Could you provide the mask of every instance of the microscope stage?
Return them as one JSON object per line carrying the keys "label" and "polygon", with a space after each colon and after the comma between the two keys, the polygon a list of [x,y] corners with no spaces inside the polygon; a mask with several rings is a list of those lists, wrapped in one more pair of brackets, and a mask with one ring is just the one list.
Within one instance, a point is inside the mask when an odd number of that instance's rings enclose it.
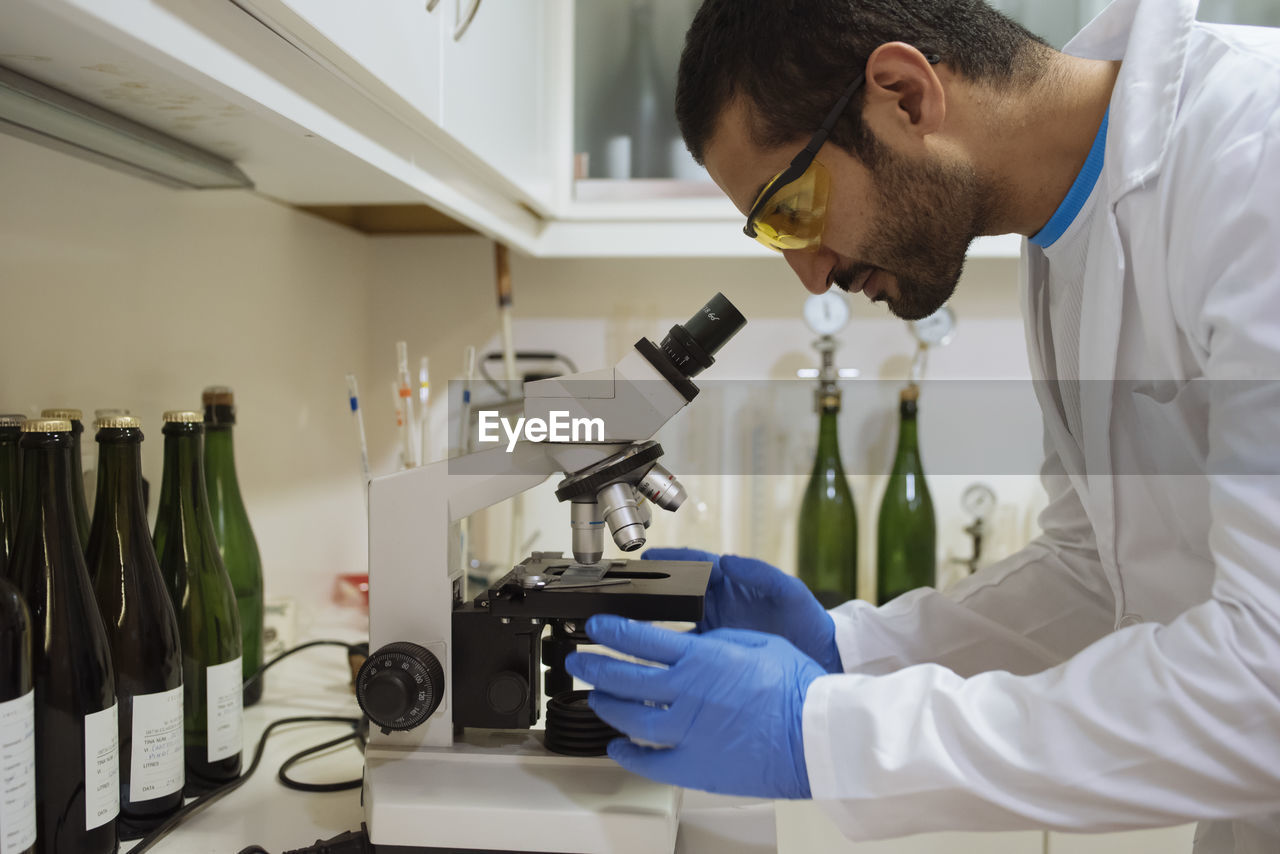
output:
{"label": "microscope stage", "polygon": [[709,562],[607,559],[594,566],[581,566],[572,559],[554,553],[536,552],[488,589],[478,601],[495,616],[537,619],[584,619],[597,613],[607,613],[644,621],[698,622],[703,616],[703,602],[712,566]]}

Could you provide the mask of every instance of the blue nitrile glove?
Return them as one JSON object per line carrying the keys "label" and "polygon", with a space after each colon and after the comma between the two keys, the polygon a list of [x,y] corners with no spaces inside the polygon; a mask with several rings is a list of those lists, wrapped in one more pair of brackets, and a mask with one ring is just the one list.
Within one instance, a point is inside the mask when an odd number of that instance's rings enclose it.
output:
{"label": "blue nitrile glove", "polygon": [[730,555],[719,556],[701,550],[682,548],[651,548],[643,554],[642,559],[712,562],[712,570],[704,602],[704,619],[697,624],[697,631],[701,633],[720,628],[743,628],[784,637],[831,673],[843,672],[832,619],[803,582],[760,560]]}
{"label": "blue nitrile glove", "polygon": [[777,798],[809,798],[810,790],[802,742],[802,709],[809,685],[825,671],[786,640],[773,635],[738,629],[719,629],[703,634],[681,633],[611,615],[596,615],[587,620],[587,633],[594,642],[666,667],[646,665],[590,653],[573,653],[566,657],[566,671],[594,686],[588,702],[599,717],[628,736],[665,747],[642,746],[622,737],[608,745],[608,755],[628,770],[660,782],[724,794]]}

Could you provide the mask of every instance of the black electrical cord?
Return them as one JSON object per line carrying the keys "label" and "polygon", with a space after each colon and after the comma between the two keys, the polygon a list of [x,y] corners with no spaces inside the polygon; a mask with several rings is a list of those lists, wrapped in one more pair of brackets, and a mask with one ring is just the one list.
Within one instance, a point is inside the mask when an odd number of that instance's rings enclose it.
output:
{"label": "black electrical cord", "polygon": [[257,744],[251,764],[240,776],[202,795],[181,808],[153,830],[139,840],[138,844],[131,850],[131,854],[144,854],[181,823],[242,786],[253,774],[260,764],[268,737],[279,727],[293,724],[312,723],[343,723],[356,727],[361,722],[357,718],[338,716],[299,716],[279,719],[268,724]]}
{"label": "black electrical cord", "polygon": [[[183,806],[162,823],[140,839],[129,854],[144,854],[180,824],[243,785],[257,769],[261,761],[268,737],[280,726],[308,723],[344,723],[353,727],[353,732],[319,746],[300,751],[286,760],[278,775],[282,783],[288,787],[304,791],[342,791],[360,786],[362,781],[354,780],[328,784],[312,784],[295,781],[285,775],[286,769],[309,756],[350,740],[356,740],[363,744],[360,718],[340,716],[300,716],[279,719],[269,723],[258,741],[251,764],[239,777],[207,792]],[[301,644],[285,651],[265,663],[243,683],[246,688],[256,681],[270,668],[285,658],[305,649],[320,646],[339,646],[352,653],[368,649],[366,645],[334,640],[317,640]],[[261,846],[254,845],[244,849],[240,854],[268,854]]]}
{"label": "black electrical cord", "polygon": [[363,747],[358,719],[355,724],[355,731],[319,745],[308,748],[289,757],[279,768],[277,778],[285,787],[302,792],[321,793],[344,791],[361,788],[364,779],[359,778],[333,783],[309,783],[295,780],[287,775],[288,770],[296,764],[312,756],[351,741],[357,741]]}
{"label": "black electrical cord", "polygon": [[339,646],[347,649],[350,654],[360,645],[337,640],[315,640],[298,645],[281,653],[265,663],[245,681],[243,686],[246,690],[263,675],[268,669],[287,657],[306,649],[319,646]]}

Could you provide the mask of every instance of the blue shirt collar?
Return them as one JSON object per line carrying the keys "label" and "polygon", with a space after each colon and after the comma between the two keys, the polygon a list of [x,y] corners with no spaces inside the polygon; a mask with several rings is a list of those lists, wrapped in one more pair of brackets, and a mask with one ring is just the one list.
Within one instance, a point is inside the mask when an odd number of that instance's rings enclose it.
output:
{"label": "blue shirt collar", "polygon": [[1075,219],[1091,194],[1103,168],[1105,147],[1109,116],[1109,108],[1104,117],[1085,163],[1065,198],[1047,224],[1036,234],[1028,238],[1029,242],[1044,248],[1051,246],[1059,239]]}

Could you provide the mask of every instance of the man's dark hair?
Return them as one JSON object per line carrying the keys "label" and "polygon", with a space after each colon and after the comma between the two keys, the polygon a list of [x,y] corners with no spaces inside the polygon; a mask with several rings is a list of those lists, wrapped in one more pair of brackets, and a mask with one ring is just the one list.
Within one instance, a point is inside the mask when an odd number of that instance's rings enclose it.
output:
{"label": "man's dark hair", "polygon": [[[751,107],[753,142],[767,149],[814,133],[875,49],[886,42],[905,42],[928,54],[936,54],[953,69],[975,81],[1007,82],[1038,77],[1048,50],[1045,42],[980,0],[704,0],[689,29],[679,67],[676,100],[677,119],[687,147],[700,164],[722,110],[736,97],[744,95]],[[874,158],[875,141],[860,118],[866,89],[859,90],[831,134],[831,142],[867,160]]]}

